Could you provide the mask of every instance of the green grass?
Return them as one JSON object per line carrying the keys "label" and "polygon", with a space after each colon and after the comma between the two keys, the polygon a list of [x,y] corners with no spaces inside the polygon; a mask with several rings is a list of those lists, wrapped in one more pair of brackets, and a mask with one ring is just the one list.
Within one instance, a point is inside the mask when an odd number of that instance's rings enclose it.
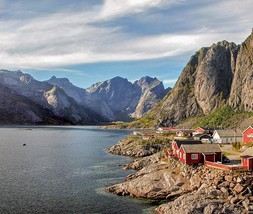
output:
{"label": "green grass", "polygon": [[148,113],[142,117],[141,118],[131,122],[126,125],[128,129],[129,128],[146,128],[155,127],[157,123],[157,119],[150,113]]}
{"label": "green grass", "polygon": [[233,109],[233,108],[229,106],[225,106],[206,116],[201,120],[197,126],[201,126],[205,127],[209,126],[210,127],[215,127],[223,125],[224,127],[224,123],[229,119],[235,115],[236,113]]}
{"label": "green grass", "polygon": [[228,152],[222,152],[222,154],[226,156],[233,155],[232,153]]}
{"label": "green grass", "polygon": [[[249,124],[252,119],[252,124],[253,122],[253,112],[237,111],[232,107],[228,105],[223,105],[222,107],[212,112],[208,115],[198,114],[200,115],[193,116],[186,119],[179,124],[178,125],[182,127],[185,123],[189,128],[204,127],[221,127],[226,129],[231,128],[231,129],[240,127],[245,120],[247,123],[240,128],[246,128],[245,126],[249,126],[247,120],[250,119]],[[155,114],[154,110],[152,110],[139,119],[136,120],[129,123],[125,123],[117,124],[116,127],[121,128],[154,128],[158,125],[159,118],[163,118],[170,114],[169,112],[157,114]]]}
{"label": "green grass", "polygon": [[243,120],[253,116],[253,113],[249,112],[240,111],[236,111],[230,106],[226,105],[222,107],[206,116],[197,116],[198,120],[198,122],[194,124],[194,128],[197,127],[219,127],[219,126],[223,128],[233,128],[238,127]]}
{"label": "green grass", "polygon": [[57,88],[58,87],[54,86],[53,87],[51,90],[47,91],[48,94],[55,94],[57,90]]}

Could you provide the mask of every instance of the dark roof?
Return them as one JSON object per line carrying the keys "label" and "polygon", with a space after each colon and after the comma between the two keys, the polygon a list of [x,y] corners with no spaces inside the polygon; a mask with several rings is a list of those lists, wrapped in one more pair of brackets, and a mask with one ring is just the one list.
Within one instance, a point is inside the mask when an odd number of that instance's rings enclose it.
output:
{"label": "dark roof", "polygon": [[192,133],[192,130],[188,130],[182,129],[183,130],[178,130],[178,132],[191,133]]}
{"label": "dark roof", "polygon": [[201,154],[208,155],[215,155],[217,153],[213,152],[204,152]]}
{"label": "dark roof", "polygon": [[181,146],[185,151],[187,153],[202,153],[217,152],[221,152],[221,150],[218,144],[202,144],[186,145],[182,144]]}
{"label": "dark roof", "polygon": [[214,131],[216,129],[213,127],[199,127],[205,130],[206,131]]}
{"label": "dark roof", "polygon": [[241,156],[242,158],[253,159],[253,156],[245,155],[247,156]]}
{"label": "dark roof", "polygon": [[236,130],[216,130],[216,131],[221,138],[224,137],[242,137],[242,134],[239,132],[234,131]]}
{"label": "dark roof", "polygon": [[251,147],[247,149],[242,153],[241,154],[240,156],[253,156],[253,147]]}
{"label": "dark roof", "polygon": [[194,140],[174,140],[176,144],[178,147],[179,149],[182,144],[187,145],[202,144],[203,144],[202,141]]}
{"label": "dark roof", "polygon": [[193,136],[194,137],[206,137],[211,138],[211,136],[207,134],[202,134],[200,133]]}
{"label": "dark roof", "polygon": [[206,131],[214,131],[216,129],[213,127],[197,127],[195,130],[199,128],[200,128]]}

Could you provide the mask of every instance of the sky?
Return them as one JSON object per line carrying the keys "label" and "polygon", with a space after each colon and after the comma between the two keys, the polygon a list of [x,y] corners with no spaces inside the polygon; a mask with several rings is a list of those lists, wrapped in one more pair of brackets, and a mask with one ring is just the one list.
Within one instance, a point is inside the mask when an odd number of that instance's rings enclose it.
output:
{"label": "sky", "polygon": [[223,40],[240,44],[250,35],[253,25],[252,0],[123,0],[42,0],[38,1],[30,0],[0,0],[0,69],[19,70],[30,75],[39,80],[46,80],[54,75],[59,78],[66,77],[74,84],[85,89],[94,83],[120,76],[134,81],[144,76],[156,77],[163,82],[166,87],[173,87],[180,74],[192,55],[202,47],[206,47]]}

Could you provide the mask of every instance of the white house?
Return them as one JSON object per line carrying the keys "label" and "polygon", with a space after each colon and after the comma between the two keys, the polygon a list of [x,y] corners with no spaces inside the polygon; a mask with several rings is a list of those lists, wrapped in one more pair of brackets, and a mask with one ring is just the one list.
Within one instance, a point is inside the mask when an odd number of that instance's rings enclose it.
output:
{"label": "white house", "polygon": [[213,134],[213,142],[216,143],[229,143],[238,142],[242,142],[242,135],[239,131],[231,130],[215,130]]}

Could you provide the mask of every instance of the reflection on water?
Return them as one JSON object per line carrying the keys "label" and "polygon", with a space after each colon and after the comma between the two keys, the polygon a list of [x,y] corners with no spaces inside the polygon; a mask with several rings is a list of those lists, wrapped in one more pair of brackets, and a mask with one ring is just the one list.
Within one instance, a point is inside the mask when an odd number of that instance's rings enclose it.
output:
{"label": "reflection on water", "polygon": [[147,201],[115,196],[104,191],[104,187],[124,180],[125,176],[132,172],[123,170],[120,166],[130,161],[130,158],[111,155],[107,153],[105,149],[114,144],[129,133],[128,131],[105,130],[101,130],[90,127],[34,127],[30,128],[22,127],[14,128],[0,128],[0,193],[0,213],[90,213],[148,213],[150,205]]}

